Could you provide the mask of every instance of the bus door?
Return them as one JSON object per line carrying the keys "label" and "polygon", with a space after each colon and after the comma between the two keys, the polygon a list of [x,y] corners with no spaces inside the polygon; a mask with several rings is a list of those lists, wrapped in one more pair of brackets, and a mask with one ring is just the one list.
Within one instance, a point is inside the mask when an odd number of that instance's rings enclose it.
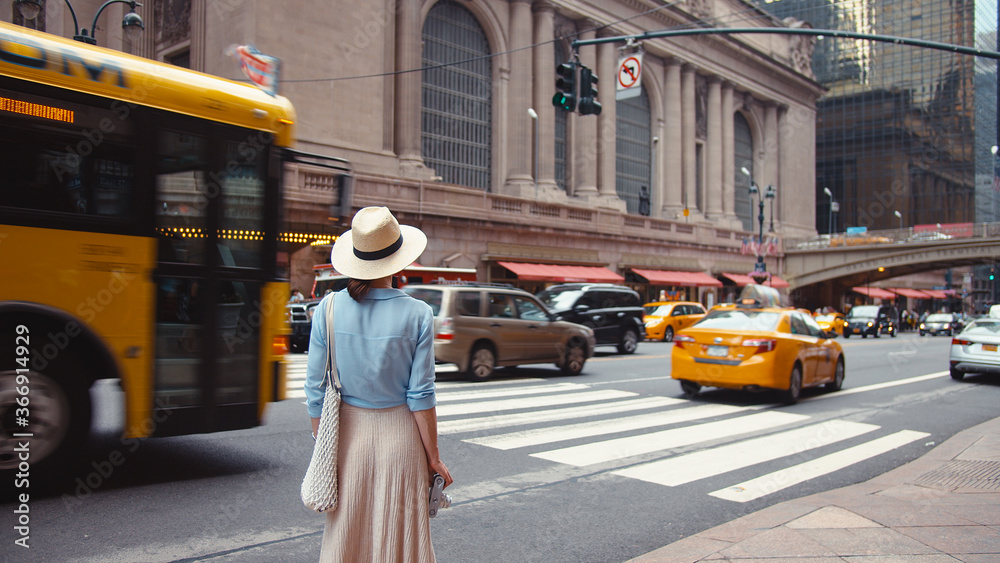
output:
{"label": "bus door", "polygon": [[155,143],[153,219],[158,237],[158,261],[154,278],[156,290],[156,345],[154,394],[158,410],[166,412],[158,418],[157,435],[217,431],[258,425],[258,397],[261,325],[265,314],[283,314],[284,303],[261,302],[264,283],[274,277],[278,214],[278,170],[280,165],[262,133],[172,116],[158,125]]}

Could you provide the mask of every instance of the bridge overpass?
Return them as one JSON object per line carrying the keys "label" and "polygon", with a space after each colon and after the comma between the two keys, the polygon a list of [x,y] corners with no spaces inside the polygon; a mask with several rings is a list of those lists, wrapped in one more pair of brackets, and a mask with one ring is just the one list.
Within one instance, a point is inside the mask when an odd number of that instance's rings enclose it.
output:
{"label": "bridge overpass", "polygon": [[992,264],[1000,255],[1000,222],[940,226],[940,228],[912,228],[869,232],[855,235],[836,234],[819,236],[808,239],[786,240],[783,246],[783,277],[799,295],[815,297],[820,302],[835,303],[837,298],[851,288],[919,272],[975,265]]}

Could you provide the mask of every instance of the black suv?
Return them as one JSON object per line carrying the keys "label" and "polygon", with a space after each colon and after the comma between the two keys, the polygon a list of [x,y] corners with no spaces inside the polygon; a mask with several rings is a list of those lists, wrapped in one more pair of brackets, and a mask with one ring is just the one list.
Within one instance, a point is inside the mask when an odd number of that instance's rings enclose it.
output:
{"label": "black suv", "polygon": [[860,334],[864,339],[869,335],[879,338],[882,334],[888,334],[893,337],[897,336],[898,328],[898,313],[894,307],[887,305],[856,305],[846,315],[842,336],[846,339],[855,334]]}
{"label": "black suv", "polygon": [[625,354],[634,353],[645,333],[643,321],[644,310],[638,293],[628,287],[609,284],[568,283],[552,286],[542,291],[536,295],[559,319],[587,326],[594,330],[597,345],[616,345],[619,352]]}

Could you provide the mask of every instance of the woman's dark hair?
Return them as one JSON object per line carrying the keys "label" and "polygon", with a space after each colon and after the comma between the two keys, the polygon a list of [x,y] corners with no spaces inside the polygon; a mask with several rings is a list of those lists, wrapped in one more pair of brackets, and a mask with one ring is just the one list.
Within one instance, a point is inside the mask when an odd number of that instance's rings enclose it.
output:
{"label": "woman's dark hair", "polygon": [[351,278],[348,282],[347,289],[351,297],[356,301],[360,301],[366,297],[371,288],[372,280],[359,280]]}

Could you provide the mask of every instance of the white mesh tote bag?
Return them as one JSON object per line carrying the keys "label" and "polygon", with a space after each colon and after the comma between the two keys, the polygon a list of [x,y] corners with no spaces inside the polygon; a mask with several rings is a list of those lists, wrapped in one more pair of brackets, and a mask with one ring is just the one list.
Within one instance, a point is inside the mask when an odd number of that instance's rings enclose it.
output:
{"label": "white mesh tote bag", "polygon": [[326,388],[319,427],[311,460],[301,486],[301,497],[305,506],[318,513],[323,513],[335,509],[338,501],[337,474],[337,460],[339,441],[340,379],[337,371],[334,341],[334,297],[331,296],[327,309],[328,356],[325,374],[326,378]]}

